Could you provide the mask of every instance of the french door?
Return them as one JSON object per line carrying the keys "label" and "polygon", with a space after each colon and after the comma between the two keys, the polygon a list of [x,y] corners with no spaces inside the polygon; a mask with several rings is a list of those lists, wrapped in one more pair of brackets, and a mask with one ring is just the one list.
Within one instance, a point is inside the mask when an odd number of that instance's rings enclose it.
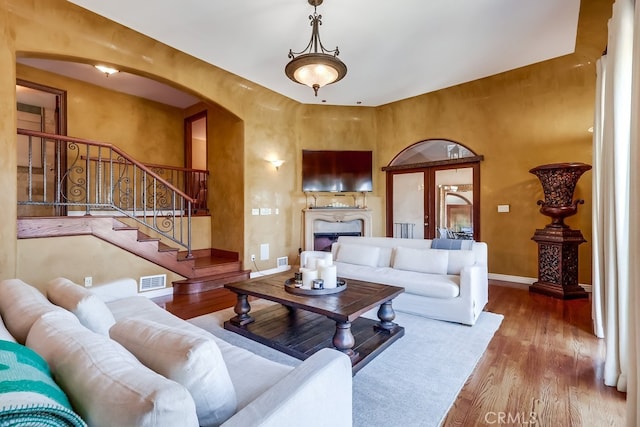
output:
{"label": "french door", "polygon": [[386,171],[387,190],[386,235],[392,237],[419,239],[447,238],[454,239],[470,239],[479,240],[480,217],[479,210],[479,163],[439,162],[431,166],[422,164],[417,167],[405,167]]}

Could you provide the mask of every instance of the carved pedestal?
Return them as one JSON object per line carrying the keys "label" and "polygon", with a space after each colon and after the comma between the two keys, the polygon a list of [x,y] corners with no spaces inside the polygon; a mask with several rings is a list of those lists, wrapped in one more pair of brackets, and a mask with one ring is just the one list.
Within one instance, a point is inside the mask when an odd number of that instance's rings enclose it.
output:
{"label": "carved pedestal", "polygon": [[579,230],[573,230],[567,227],[558,227],[548,226],[543,229],[537,229],[532,239],[538,244],[538,281],[528,288],[532,292],[539,293],[562,299],[588,298],[588,294],[578,283],[578,246],[586,241]]}
{"label": "carved pedestal", "polygon": [[591,166],[583,163],[556,163],[538,166],[528,171],[538,177],[542,185],[545,197],[544,201],[540,200],[536,203],[541,206],[540,210],[542,214],[552,218],[552,222],[543,229],[537,229],[532,239],[538,243],[538,280],[530,287],[530,291],[565,299],[585,298],[589,296],[578,284],[578,246],[585,241],[579,230],[573,230],[564,223],[564,218],[576,214],[578,205],[585,203],[582,199],[573,200],[573,195],[577,182],[582,174],[591,169]]}

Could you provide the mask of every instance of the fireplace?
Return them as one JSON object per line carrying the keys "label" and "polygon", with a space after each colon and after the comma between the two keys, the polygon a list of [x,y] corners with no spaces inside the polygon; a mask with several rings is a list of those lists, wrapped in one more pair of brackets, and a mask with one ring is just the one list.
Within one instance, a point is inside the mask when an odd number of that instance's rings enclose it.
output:
{"label": "fireplace", "polygon": [[304,210],[304,250],[311,250],[330,251],[332,243],[336,241],[340,235],[357,236],[371,236],[371,212],[369,209],[347,208],[310,208]]}

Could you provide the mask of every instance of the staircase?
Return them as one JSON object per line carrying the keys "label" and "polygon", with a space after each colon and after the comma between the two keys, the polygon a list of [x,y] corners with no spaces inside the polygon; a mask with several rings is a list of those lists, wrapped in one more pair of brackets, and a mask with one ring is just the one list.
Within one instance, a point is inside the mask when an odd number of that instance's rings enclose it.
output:
{"label": "staircase", "polygon": [[[220,287],[227,283],[248,279],[250,270],[243,270],[237,253],[212,249],[191,250],[192,215],[205,209],[207,171],[143,164],[112,144],[72,137],[22,129],[17,129],[18,141],[27,156],[27,164],[18,170],[18,188],[25,188],[24,192],[18,194],[18,238],[28,238],[82,235],[93,235],[186,278],[174,283],[173,294],[190,294]],[[199,186],[197,197],[190,195],[195,183]],[[68,213],[80,214],[84,216],[67,216]]]}
{"label": "staircase", "polygon": [[138,227],[128,225],[114,217],[104,216],[83,216],[79,217],[40,217],[18,218],[18,238],[37,238],[84,235],[92,235],[186,278],[186,279],[173,282],[173,294],[191,294],[222,287],[226,284],[249,279],[250,270],[242,270],[242,265],[237,253],[212,249],[194,250],[189,258],[186,252],[167,245],[158,238],[150,236],[140,231]]}

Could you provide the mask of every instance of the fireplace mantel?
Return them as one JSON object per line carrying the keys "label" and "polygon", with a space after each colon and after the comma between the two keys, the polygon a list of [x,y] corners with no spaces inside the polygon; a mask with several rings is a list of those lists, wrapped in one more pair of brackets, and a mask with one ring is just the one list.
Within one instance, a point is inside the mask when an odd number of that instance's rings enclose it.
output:
{"label": "fireplace mantel", "polygon": [[362,221],[362,236],[372,236],[372,214],[371,209],[365,208],[303,208],[304,216],[304,244],[305,250],[314,250],[314,226],[316,221],[322,221],[330,223],[337,223],[348,222],[358,220]]}

